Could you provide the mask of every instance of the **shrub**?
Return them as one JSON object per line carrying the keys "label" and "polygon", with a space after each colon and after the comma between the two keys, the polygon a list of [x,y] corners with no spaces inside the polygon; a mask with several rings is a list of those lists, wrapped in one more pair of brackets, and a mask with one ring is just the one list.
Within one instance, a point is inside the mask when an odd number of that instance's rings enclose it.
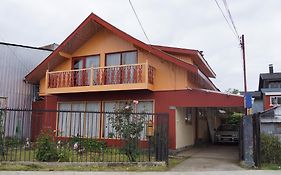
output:
{"label": "shrub", "polygon": [[261,162],[263,163],[280,164],[281,164],[281,143],[277,136],[270,135],[262,133],[261,136]]}
{"label": "shrub", "polygon": [[20,145],[21,143],[20,139],[19,139],[15,137],[6,137],[5,140],[5,147],[7,147],[11,148],[12,147],[16,147]]}
{"label": "shrub", "polygon": [[84,146],[86,150],[91,151],[101,151],[105,149],[106,147],[106,143],[104,142],[98,141],[94,139],[86,139],[84,142]]}
{"label": "shrub", "polygon": [[57,161],[58,159],[58,154],[55,143],[53,142],[51,134],[49,131],[44,131],[46,132],[41,132],[37,139],[36,145],[37,143],[37,149],[35,155],[37,160],[40,161]]}
{"label": "shrub", "polygon": [[73,136],[71,140],[70,139],[70,144],[72,148],[75,143],[77,143],[82,147],[86,149],[86,151],[101,151],[105,149],[106,147],[106,142],[99,141],[95,139],[90,139],[82,138],[78,136]]}
{"label": "shrub", "polygon": [[243,114],[242,113],[238,113],[234,112],[233,114],[226,119],[226,123],[229,124],[235,125],[239,125],[241,120],[243,116]]}
{"label": "shrub", "polygon": [[58,152],[58,161],[61,162],[69,162],[70,161],[71,151],[67,148],[63,148],[63,147],[59,149]]}

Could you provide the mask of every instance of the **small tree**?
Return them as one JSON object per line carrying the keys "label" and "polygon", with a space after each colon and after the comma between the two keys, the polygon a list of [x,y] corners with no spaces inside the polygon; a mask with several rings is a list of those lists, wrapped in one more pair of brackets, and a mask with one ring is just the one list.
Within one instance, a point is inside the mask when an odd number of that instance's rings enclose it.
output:
{"label": "small tree", "polygon": [[233,88],[229,88],[224,92],[232,94],[239,94],[240,93],[238,89]]}
{"label": "small tree", "polygon": [[226,119],[226,123],[228,124],[239,125],[241,120],[243,116],[243,114],[241,113],[234,112],[233,114]]}
{"label": "small tree", "polygon": [[115,130],[117,135],[119,135],[123,141],[123,150],[128,158],[130,162],[135,162],[138,154],[138,144],[140,136],[140,134],[144,127],[144,117],[143,115],[135,114],[133,112],[133,108],[131,102],[124,107],[125,108],[117,109],[115,110],[116,114],[111,116],[110,117],[111,124]]}

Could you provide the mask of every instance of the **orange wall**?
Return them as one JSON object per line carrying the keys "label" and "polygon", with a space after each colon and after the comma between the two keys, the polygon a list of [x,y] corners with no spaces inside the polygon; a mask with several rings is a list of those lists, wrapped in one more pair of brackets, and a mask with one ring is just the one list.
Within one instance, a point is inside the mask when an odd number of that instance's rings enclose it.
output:
{"label": "orange wall", "polygon": [[[138,50],[138,63],[145,63],[147,60],[150,65],[156,68],[153,90],[157,91],[166,90],[182,90],[188,87],[194,88],[194,85],[187,80],[187,71],[184,69],[173,64],[169,62],[159,58],[145,51],[141,50],[137,48],[132,44],[116,36],[107,30],[103,29],[97,33],[71,55],[72,57],[76,57],[88,55],[93,55],[100,54],[100,67],[105,67],[105,54],[108,53],[124,51],[133,50]],[[65,61],[54,69],[54,71],[65,70],[70,70],[71,68],[72,60],[65,58]],[[41,95],[45,94],[45,78],[42,78],[40,82],[40,93]],[[191,58],[185,56],[175,55],[185,61],[192,64]]]}

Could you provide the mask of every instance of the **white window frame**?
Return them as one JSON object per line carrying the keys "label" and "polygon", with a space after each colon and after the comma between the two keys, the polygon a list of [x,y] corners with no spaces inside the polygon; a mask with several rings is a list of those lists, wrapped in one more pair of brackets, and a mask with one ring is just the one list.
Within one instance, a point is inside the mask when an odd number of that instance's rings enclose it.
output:
{"label": "white window frame", "polygon": [[[73,104],[82,104],[84,105],[84,109],[83,111],[87,112],[87,104],[92,103],[98,103],[100,110],[95,112],[100,112],[101,106],[101,101],[74,101],[68,102],[70,101],[66,101],[64,102],[58,102],[57,105],[57,109],[60,110],[59,107],[62,104],[70,104],[70,112],[72,109]],[[68,124],[70,123],[66,123],[66,127],[69,129],[65,132],[68,134],[61,134],[60,127],[60,122],[59,124],[60,118],[59,113],[57,113],[56,125],[56,129],[57,133],[56,132],[57,137],[64,137],[68,138],[69,137],[73,137],[72,133],[72,129],[71,126],[73,126]],[[85,127],[83,122],[83,133],[82,137],[83,137],[87,138],[89,135],[89,132],[85,129],[87,129],[87,124]],[[84,113],[83,117],[83,121],[84,123],[87,119],[87,113]],[[100,128],[98,128],[97,133],[97,137],[94,138],[100,138]],[[66,117],[69,117],[72,122],[73,119],[71,118],[74,116],[69,116],[69,114],[68,113]],[[101,117],[100,115],[98,120],[99,122],[100,124]],[[92,134],[92,133],[90,134],[91,136]],[[76,125],[75,126],[76,128]]]}
{"label": "white window frame", "polygon": [[[272,106],[281,105],[281,102],[279,105],[278,101],[279,97],[281,100],[281,96],[270,96],[270,106]],[[273,99],[276,98],[276,103],[273,103]]]}

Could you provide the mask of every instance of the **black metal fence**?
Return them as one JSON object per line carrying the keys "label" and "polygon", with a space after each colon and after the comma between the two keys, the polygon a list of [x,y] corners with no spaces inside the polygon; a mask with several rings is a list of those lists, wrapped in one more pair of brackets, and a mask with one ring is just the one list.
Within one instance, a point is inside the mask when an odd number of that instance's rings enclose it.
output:
{"label": "black metal fence", "polygon": [[[168,134],[169,118],[168,114],[146,113],[130,113],[100,112],[67,111],[47,110],[33,110],[11,109],[0,109],[0,161],[50,161],[73,162],[124,162],[135,161],[139,162],[154,161],[166,161],[168,164]],[[137,126],[141,129],[136,134],[126,133],[126,130],[133,129],[132,126]],[[148,124],[152,125],[152,135],[148,130]],[[127,123],[124,121],[127,116]],[[134,155],[134,159],[130,158]]]}

